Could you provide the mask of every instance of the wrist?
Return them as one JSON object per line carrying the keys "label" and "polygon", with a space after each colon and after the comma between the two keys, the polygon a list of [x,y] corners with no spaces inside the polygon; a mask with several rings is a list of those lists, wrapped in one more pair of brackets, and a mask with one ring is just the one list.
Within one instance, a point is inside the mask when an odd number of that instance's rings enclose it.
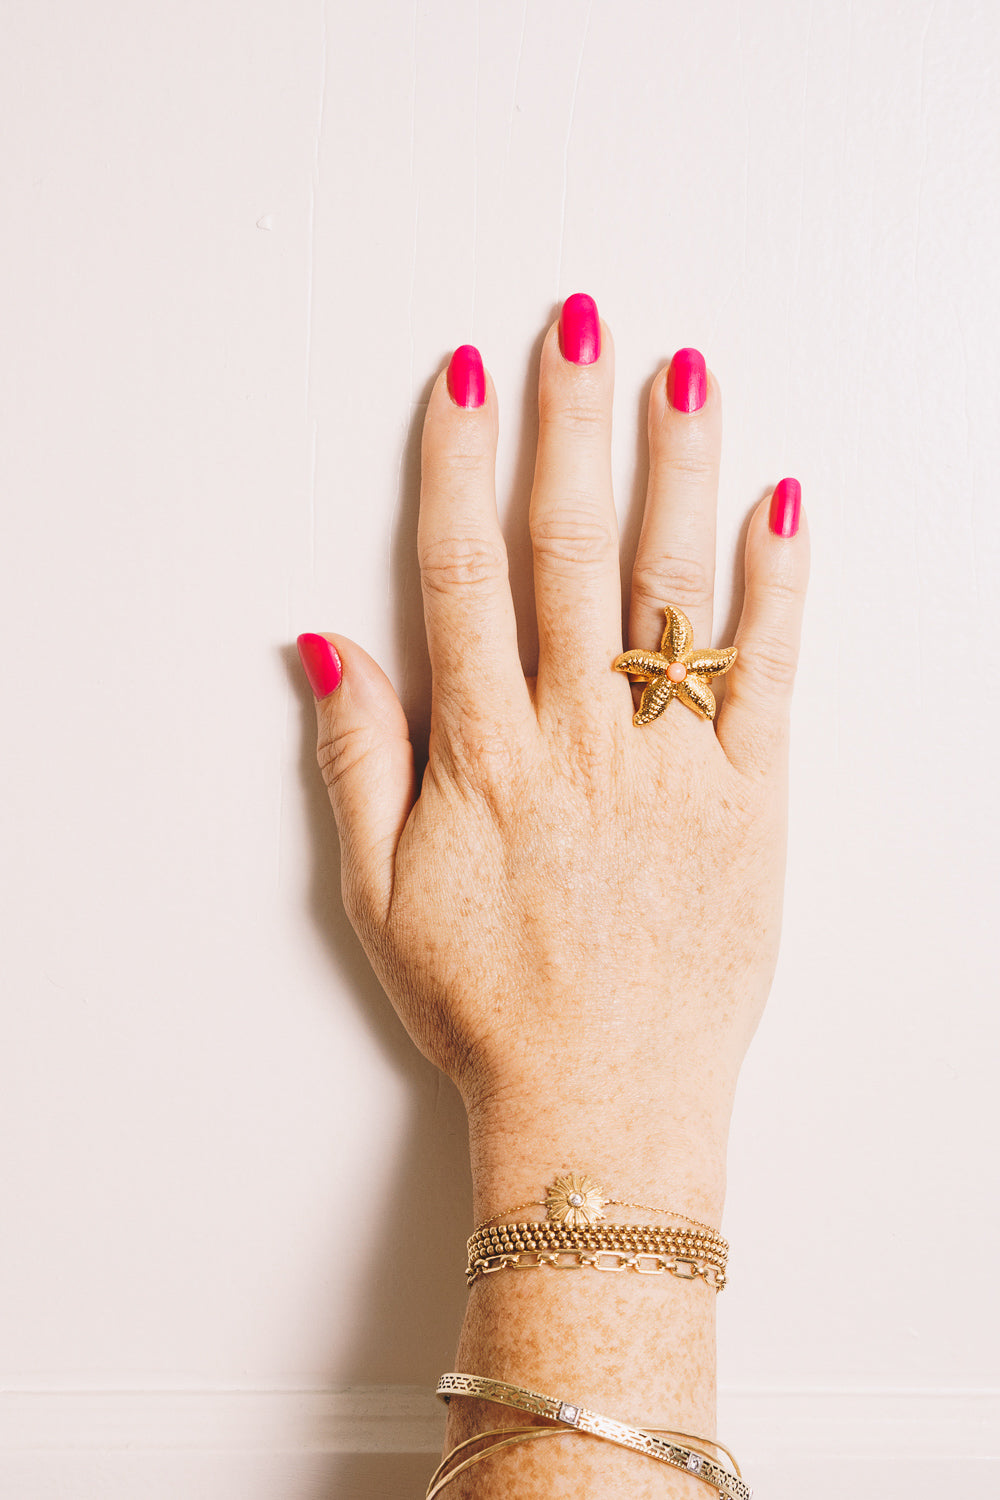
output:
{"label": "wrist", "polygon": [[557,1178],[570,1171],[589,1177],[613,1203],[605,1209],[605,1219],[623,1223],[651,1223],[669,1212],[720,1228],[724,1202],[729,1111],[690,1110],[683,1116],[631,1112],[625,1101],[595,1110],[574,1109],[556,1096],[523,1103],[479,1107],[469,1111],[470,1153],[473,1188],[473,1210],[476,1226],[499,1215],[521,1219],[544,1218],[546,1190]]}

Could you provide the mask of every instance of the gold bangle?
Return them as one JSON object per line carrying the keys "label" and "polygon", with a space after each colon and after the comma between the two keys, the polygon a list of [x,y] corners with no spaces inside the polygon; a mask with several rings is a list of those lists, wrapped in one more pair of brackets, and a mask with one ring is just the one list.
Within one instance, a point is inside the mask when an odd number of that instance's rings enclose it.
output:
{"label": "gold bangle", "polygon": [[[752,1500],[752,1492],[741,1476],[738,1464],[729,1450],[715,1440],[699,1439],[686,1434],[648,1428],[638,1428],[601,1415],[575,1403],[558,1400],[506,1382],[459,1373],[447,1373],[439,1379],[436,1394],[448,1403],[456,1395],[478,1398],[550,1419],[570,1429],[594,1436],[668,1464],[697,1478],[715,1489],[720,1500]],[[684,1438],[688,1442],[701,1442],[725,1454],[733,1466],[731,1470],[698,1449],[679,1442],[669,1442],[668,1438]]]}
{"label": "gold bangle", "polygon": [[[458,1444],[441,1462],[429,1482],[425,1500],[432,1500],[457,1476],[482,1460],[503,1449],[541,1438],[574,1436],[574,1430],[565,1427],[557,1428],[532,1427],[528,1428],[498,1429],[482,1432]],[[503,1437],[503,1441],[492,1444],[479,1453],[466,1459],[443,1478],[444,1472],[459,1452],[488,1437]]]}
{"label": "gold bangle", "polygon": [[718,1233],[711,1226],[674,1210],[644,1205],[625,1200],[613,1200],[605,1197],[602,1188],[587,1175],[574,1172],[568,1172],[559,1177],[547,1188],[544,1200],[534,1200],[490,1216],[477,1226],[476,1232],[502,1219],[511,1218],[533,1207],[546,1207],[547,1219],[577,1227],[603,1219],[605,1207],[629,1207],[681,1220],[709,1233]]}

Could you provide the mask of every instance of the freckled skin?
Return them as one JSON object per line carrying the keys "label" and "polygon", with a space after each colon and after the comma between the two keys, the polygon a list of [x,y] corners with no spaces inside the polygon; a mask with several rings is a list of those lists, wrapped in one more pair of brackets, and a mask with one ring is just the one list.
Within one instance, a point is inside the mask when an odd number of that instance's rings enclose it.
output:
{"label": "freckled skin", "polygon": [[[468,1107],[475,1223],[535,1199],[564,1171],[585,1173],[610,1197],[648,1206],[612,1210],[619,1223],[667,1223],[672,1212],[720,1225],[730,1111],[740,1066],[766,1000],[777,954],[784,866],[788,707],[807,568],[806,526],[782,538],[768,529],[768,500],[758,505],[747,531],[745,606],[714,724],[674,700],[646,727],[633,725],[633,687],[612,665],[622,651],[619,557],[609,470],[613,342],[605,325],[581,364],[562,355],[555,325],[543,344],[539,386],[540,436],[530,514],[540,655],[537,680],[522,674],[493,491],[498,403],[487,372],[481,406],[457,406],[442,374],[427,405],[418,545],[434,683],[429,758],[418,793],[406,720],[386,677],[353,642],[331,636],[345,669],[342,684],[319,704],[320,756],[343,845],[344,902],[378,977],[417,1046],[456,1082]],[[473,1284],[454,1369],[498,1377],[639,1425],[715,1435],[715,1297],[709,1286],[672,1277],[544,1269],[484,1276]],[[697,411],[673,410],[662,370],[650,395],[650,481],[628,627],[633,651],[660,639],[666,602],[690,612],[694,643],[709,650],[716,480],[721,430],[719,390],[710,374]],[[698,1481],[597,1440],[570,1436],[513,1449],[472,1469],[446,1491],[448,1500],[690,1500]],[[525,1425],[524,1415],[491,1404],[455,1398],[449,1407],[448,1446],[487,1428]],[[455,1226],[457,1268],[470,1226]]]}

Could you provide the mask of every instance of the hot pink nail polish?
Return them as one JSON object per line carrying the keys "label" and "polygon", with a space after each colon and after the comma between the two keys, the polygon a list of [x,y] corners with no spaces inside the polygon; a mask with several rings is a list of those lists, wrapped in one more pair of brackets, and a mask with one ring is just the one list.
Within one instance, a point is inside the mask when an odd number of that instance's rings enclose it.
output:
{"label": "hot pink nail polish", "polygon": [[464,345],[456,349],[449,364],[447,374],[447,387],[453,402],[460,407],[468,409],[481,408],[486,398],[485,373],[481,356],[477,348],[471,345]]}
{"label": "hot pink nail polish", "polygon": [[667,374],[667,397],[671,407],[681,412],[690,413],[700,410],[707,398],[707,374],[704,356],[695,348],[682,348],[675,353],[670,363]]}
{"label": "hot pink nail polish", "polygon": [[600,321],[596,303],[588,294],[578,293],[567,298],[563,305],[559,322],[559,341],[562,354],[567,361],[580,365],[588,365],[597,361],[601,352],[601,336]]}
{"label": "hot pink nail polish", "polygon": [[315,697],[320,700],[328,696],[339,687],[343,676],[342,664],[338,654],[329,642],[321,634],[305,633],[297,637],[297,646],[301,662]]}
{"label": "hot pink nail polish", "polygon": [[787,477],[780,480],[773,493],[769,510],[769,526],[774,535],[789,538],[795,536],[799,527],[801,503],[801,486],[798,479]]}

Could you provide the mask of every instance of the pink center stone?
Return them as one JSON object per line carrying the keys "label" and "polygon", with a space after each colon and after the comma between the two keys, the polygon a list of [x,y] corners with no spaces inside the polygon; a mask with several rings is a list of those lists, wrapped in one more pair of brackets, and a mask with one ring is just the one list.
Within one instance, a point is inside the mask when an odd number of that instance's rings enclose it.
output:
{"label": "pink center stone", "polygon": [[680,662],[670,663],[667,669],[666,675],[669,680],[674,683],[679,683],[684,680],[687,674],[687,670],[684,664]]}

